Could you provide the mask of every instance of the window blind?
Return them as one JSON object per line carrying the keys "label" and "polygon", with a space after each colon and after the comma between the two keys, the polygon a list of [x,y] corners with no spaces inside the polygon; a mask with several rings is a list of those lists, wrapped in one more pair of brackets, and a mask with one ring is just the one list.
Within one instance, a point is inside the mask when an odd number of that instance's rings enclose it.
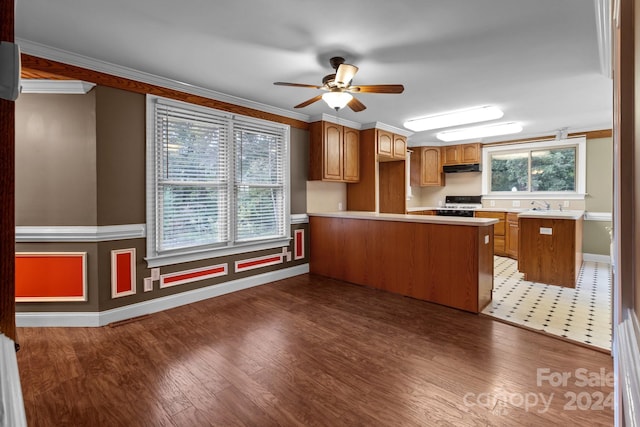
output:
{"label": "window blind", "polygon": [[289,160],[288,147],[289,127],[281,124],[229,114],[207,108],[150,96],[148,103],[148,210],[148,258],[176,259],[183,255],[189,255],[189,259],[195,259],[192,254],[204,257],[217,253],[235,253],[236,248],[264,247],[265,243],[270,245],[281,244],[289,238],[288,188]]}
{"label": "window blind", "polygon": [[285,183],[286,149],[284,129],[248,121],[236,120],[234,126],[235,166],[234,195],[236,216],[235,227],[236,241],[281,237],[286,235],[285,226]]}
{"label": "window blind", "polygon": [[228,178],[229,172],[228,157],[228,120],[224,117],[157,103],[155,118],[157,148],[156,153],[156,175],[157,206],[156,243],[158,252],[188,247],[222,244],[229,240],[228,219],[229,197]]}

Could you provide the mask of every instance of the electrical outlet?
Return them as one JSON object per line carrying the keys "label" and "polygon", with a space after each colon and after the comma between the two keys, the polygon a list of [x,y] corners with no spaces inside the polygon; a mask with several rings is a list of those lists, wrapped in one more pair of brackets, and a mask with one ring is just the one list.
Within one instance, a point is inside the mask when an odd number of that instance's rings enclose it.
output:
{"label": "electrical outlet", "polygon": [[512,202],[512,206],[515,207],[520,207],[520,202],[519,200],[515,200],[513,201]]}
{"label": "electrical outlet", "polygon": [[144,292],[148,292],[153,290],[153,282],[151,277],[146,277],[148,278],[144,278]]}
{"label": "electrical outlet", "polygon": [[484,238],[484,242],[485,244],[489,244],[490,239],[489,235],[485,235]]}
{"label": "electrical outlet", "polygon": [[563,207],[567,208],[570,207],[570,202],[567,200],[566,199],[563,203]]}
{"label": "electrical outlet", "polygon": [[495,200],[491,200],[490,202],[490,206],[493,207],[495,207]]}
{"label": "electrical outlet", "polygon": [[342,202],[338,202],[338,210],[341,211],[343,210],[343,204]]}
{"label": "electrical outlet", "polygon": [[152,268],[151,271],[151,275],[150,279],[153,281],[156,281],[160,279],[160,268]]}

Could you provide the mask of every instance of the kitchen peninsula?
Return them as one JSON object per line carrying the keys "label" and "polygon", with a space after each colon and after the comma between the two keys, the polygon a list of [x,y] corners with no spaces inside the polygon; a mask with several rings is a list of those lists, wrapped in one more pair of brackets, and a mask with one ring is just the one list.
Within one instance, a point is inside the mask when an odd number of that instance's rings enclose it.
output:
{"label": "kitchen peninsula", "polygon": [[375,212],[350,212],[309,213],[310,233],[310,272],[357,284],[368,286],[475,313],[479,313],[491,300],[493,284],[493,225],[499,221],[491,218],[466,218],[374,213]]}

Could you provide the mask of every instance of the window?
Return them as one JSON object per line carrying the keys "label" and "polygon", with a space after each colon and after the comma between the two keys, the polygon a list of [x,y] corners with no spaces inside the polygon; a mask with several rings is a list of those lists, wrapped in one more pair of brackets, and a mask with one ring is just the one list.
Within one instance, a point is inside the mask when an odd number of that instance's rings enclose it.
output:
{"label": "window", "polygon": [[485,147],[483,153],[483,194],[494,196],[515,197],[520,198],[527,195],[538,197],[551,197],[555,195],[559,197],[574,196],[583,197],[585,192],[586,167],[585,150],[586,138],[576,138],[576,139],[523,144]]}
{"label": "window", "polygon": [[231,114],[149,95],[147,107],[147,188],[147,258],[149,267],[286,245],[289,238],[289,201],[288,126]]}

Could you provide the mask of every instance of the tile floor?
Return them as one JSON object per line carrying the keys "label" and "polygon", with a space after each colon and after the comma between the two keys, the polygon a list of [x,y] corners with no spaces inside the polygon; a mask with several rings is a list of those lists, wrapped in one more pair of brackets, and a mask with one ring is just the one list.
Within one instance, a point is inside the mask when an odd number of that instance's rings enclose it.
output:
{"label": "tile floor", "polygon": [[494,283],[493,300],[481,313],[504,321],[581,343],[602,350],[611,351],[611,325],[612,285],[610,264],[584,261],[580,273],[576,289],[525,281],[522,273],[517,272],[517,261],[509,258],[494,256]]}

